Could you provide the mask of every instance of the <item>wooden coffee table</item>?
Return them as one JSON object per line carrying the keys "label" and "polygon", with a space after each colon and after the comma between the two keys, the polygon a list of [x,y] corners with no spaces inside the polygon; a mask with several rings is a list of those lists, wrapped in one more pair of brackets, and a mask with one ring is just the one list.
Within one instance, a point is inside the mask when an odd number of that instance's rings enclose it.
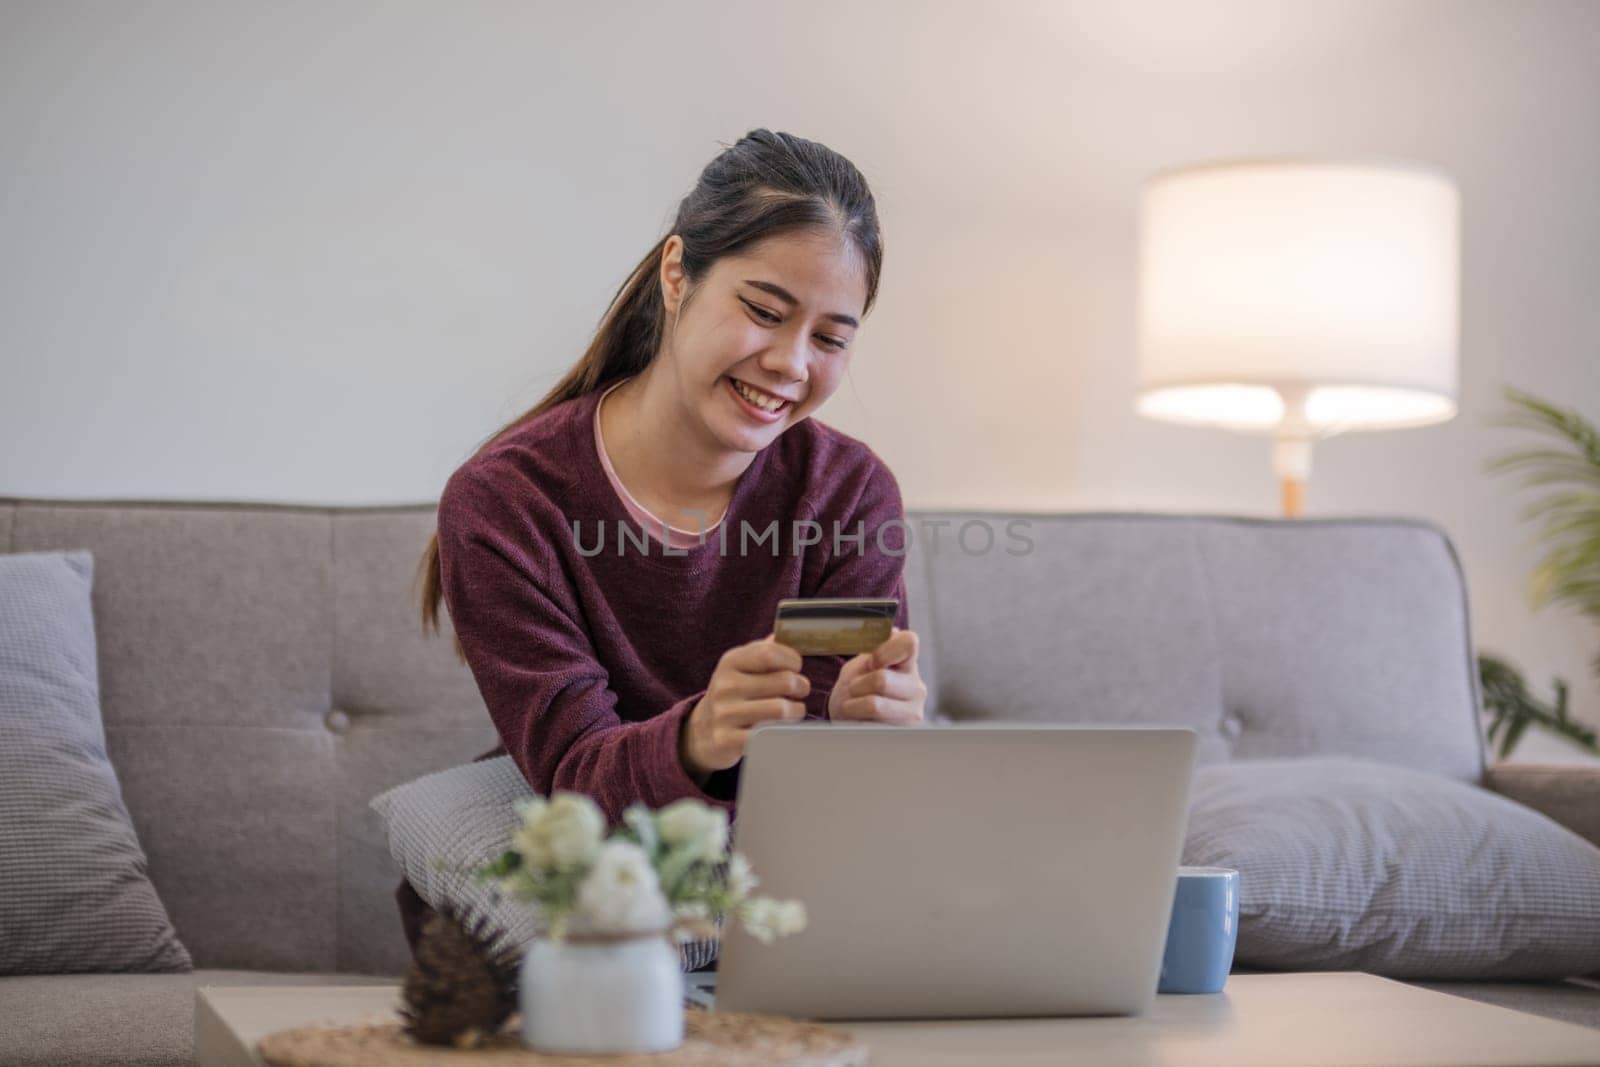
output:
{"label": "wooden coffee table", "polygon": [[[1600,1065],[1600,1030],[1551,1020],[1358,972],[1231,975],[1223,993],[1207,996],[1157,996],[1152,1012],[1138,1017],[830,1023],[867,1041],[873,1067],[954,1067],[1063,1064],[1129,1065],[1180,1064],[1189,1067],[1429,1065],[1542,1067],[1546,1065]],[[353,1022],[391,1013],[398,1002],[397,985],[343,987],[201,987],[196,994],[195,1021],[196,1051],[200,1067],[260,1067],[254,1044],[272,1031],[317,1022]]]}

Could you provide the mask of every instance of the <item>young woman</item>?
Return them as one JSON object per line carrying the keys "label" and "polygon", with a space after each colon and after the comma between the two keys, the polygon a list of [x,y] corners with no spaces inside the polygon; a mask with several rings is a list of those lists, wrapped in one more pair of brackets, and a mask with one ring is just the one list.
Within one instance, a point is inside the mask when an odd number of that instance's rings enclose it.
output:
{"label": "young woman", "polygon": [[[909,627],[903,568],[907,540],[900,494],[892,473],[867,445],[811,418],[840,385],[857,328],[875,301],[882,248],[872,194],[852,163],[818,143],[758,128],[712,160],[680,207],[670,233],[647,254],[615,297],[584,357],[539,404],[488,440],[447,482],[439,502],[437,534],[424,558],[423,620],[437,631],[441,598],[503,744],[489,755],[509,754],[537,794],[568,790],[590,794],[613,823],[636,800],[655,808],[686,796],[732,810],[740,764],[749,731],[763,722],[826,719],[912,724],[923,722],[926,691],[917,666],[917,636]],[[783,597],[895,597],[901,602],[891,637],[870,654],[805,657],[771,639],[776,604]],[[412,947],[428,908],[408,883],[397,894]]]}

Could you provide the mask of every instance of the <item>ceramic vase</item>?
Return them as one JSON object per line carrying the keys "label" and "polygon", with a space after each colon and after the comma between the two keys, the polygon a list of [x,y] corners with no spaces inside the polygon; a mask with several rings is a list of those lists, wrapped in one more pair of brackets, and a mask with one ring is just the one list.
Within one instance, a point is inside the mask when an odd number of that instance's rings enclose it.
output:
{"label": "ceramic vase", "polygon": [[530,943],[521,967],[519,992],[523,1044],[539,1052],[602,1055],[663,1052],[681,1046],[684,1032],[684,984],[679,950],[665,932],[615,935],[585,934],[558,940],[539,938]]}

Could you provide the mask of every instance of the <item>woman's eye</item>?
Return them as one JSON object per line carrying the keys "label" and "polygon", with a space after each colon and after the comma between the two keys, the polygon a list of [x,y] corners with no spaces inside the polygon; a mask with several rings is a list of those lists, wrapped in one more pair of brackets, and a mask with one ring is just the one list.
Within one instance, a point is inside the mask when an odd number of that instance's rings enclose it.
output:
{"label": "woman's eye", "polygon": [[[780,321],[779,317],[747,301],[743,301],[750,310],[764,322],[775,324]],[[832,337],[822,336],[818,338],[833,350],[842,350],[849,346],[846,343]]]}
{"label": "woman's eye", "polygon": [[772,323],[779,321],[777,316],[770,313],[752,304],[746,303],[749,308],[764,321]]}

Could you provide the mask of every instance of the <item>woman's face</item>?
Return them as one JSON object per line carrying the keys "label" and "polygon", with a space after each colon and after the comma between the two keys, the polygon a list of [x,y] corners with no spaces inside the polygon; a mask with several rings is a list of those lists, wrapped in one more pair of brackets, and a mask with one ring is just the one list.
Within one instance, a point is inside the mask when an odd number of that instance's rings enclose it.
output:
{"label": "woman's face", "polygon": [[[681,268],[682,239],[674,235],[666,246],[661,273],[671,359],[684,401],[699,414],[712,435],[730,449],[756,452],[821,406],[841,383],[866,299],[865,267],[851,241],[830,236],[790,234],[760,243],[739,256],[717,260],[685,307],[682,303],[686,284]],[[754,388],[781,402],[753,402],[740,394],[740,386]]]}

